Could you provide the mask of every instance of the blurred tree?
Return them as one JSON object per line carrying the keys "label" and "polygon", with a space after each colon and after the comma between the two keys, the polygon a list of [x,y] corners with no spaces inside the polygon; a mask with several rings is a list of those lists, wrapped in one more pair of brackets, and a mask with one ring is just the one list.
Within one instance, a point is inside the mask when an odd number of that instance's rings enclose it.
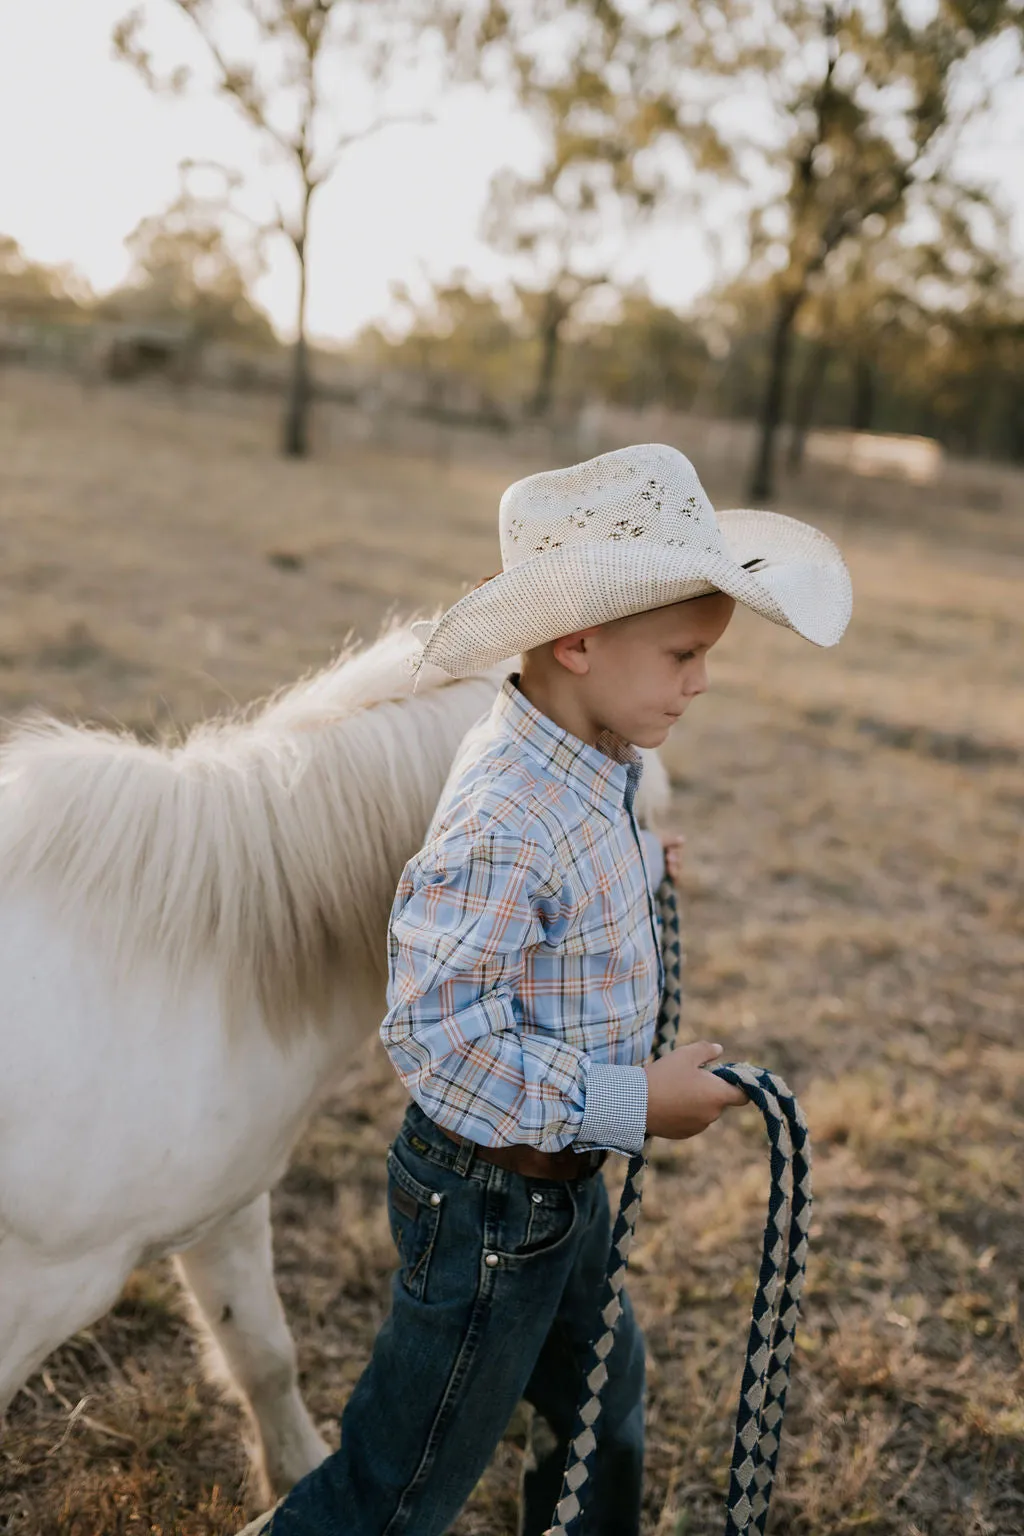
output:
{"label": "blurred tree", "polygon": [[92,290],[84,278],[70,265],[49,266],[32,260],[24,254],[18,242],[9,236],[0,234],[0,312],[11,319],[60,320],[83,317],[93,302]]}
{"label": "blurred tree", "polygon": [[[1023,458],[1024,302],[1013,267],[1003,266],[999,251],[980,246],[973,270],[964,251],[915,237],[907,226],[869,243],[865,253],[853,242],[831,270],[827,285],[812,288],[792,337],[795,386],[793,394],[789,451],[800,464],[804,437],[811,426],[849,427],[854,416],[858,360],[867,358],[872,377],[872,430],[934,435],[953,452]],[[699,332],[723,350],[723,360],[707,367],[709,410],[724,417],[756,419],[763,397],[768,364],[773,281],[746,275],[700,298],[692,317]]]}
{"label": "blurred tree", "polygon": [[930,327],[954,315],[978,314],[984,300],[989,310],[1009,304],[1013,265],[1006,222],[993,207],[986,208],[986,239],[980,237],[977,205],[947,185],[934,189],[928,214],[931,230],[926,239],[923,227],[866,223],[859,239],[839,248],[806,298],[799,324],[805,361],[794,394],[787,462],[791,469],[800,469],[804,444],[829,362],[840,363],[848,376],[848,426],[855,431],[872,430],[879,404],[879,392],[886,375],[898,375]]}
{"label": "blurred tree", "polygon": [[[699,208],[700,173],[739,174],[753,193],[747,285],[774,313],[757,410],[761,428],[752,492],[759,498],[772,494],[775,440],[780,425],[797,318],[830,269],[865,237],[916,224],[937,211],[940,223],[986,201],[979,188],[966,186],[953,170],[958,144],[971,115],[983,110],[994,70],[982,66],[968,89],[964,68],[998,33],[1022,24],[1021,0],[792,0],[662,0],[650,6],[632,0],[479,0],[483,18],[477,28],[490,48],[511,41],[524,101],[523,83],[539,78],[538,102],[544,103],[563,41],[582,38],[610,91],[652,110],[657,131],[644,139],[645,150],[681,147],[691,174],[691,208]],[[864,345],[853,356],[852,418],[864,425],[877,409],[876,364]],[[809,401],[829,355],[819,347],[804,382],[803,399]],[[1004,50],[1011,69],[1019,65],[1019,51]]]}
{"label": "blurred tree", "polygon": [[939,436],[953,452],[967,455],[986,454],[1024,463],[1024,301],[1019,294],[1007,305],[982,298],[970,309],[929,317],[928,325],[915,336],[901,358],[902,407],[911,413],[911,429]]}
{"label": "blurred tree", "polygon": [[[990,256],[979,261],[973,284],[964,281],[961,259],[910,239],[906,230],[871,247],[874,287],[856,276],[858,249],[852,243],[829,288],[811,293],[794,336],[794,363],[800,376],[793,429],[850,424],[857,353],[867,351],[872,372],[875,430],[933,434],[953,451],[1024,459],[1024,300],[1009,284],[983,281]],[[684,412],[747,419],[756,417],[764,386],[771,287],[746,277],[703,297],[689,316],[657,303],[639,286],[623,294],[609,313],[577,319],[563,348],[560,399],[571,409],[596,400],[638,410],[657,405]],[[349,351],[383,372],[407,372],[424,383],[423,396],[495,422],[528,393],[536,372],[533,324],[513,293],[501,300],[459,273],[420,301],[399,289],[405,334],[395,337],[368,326]],[[813,409],[799,405],[802,392],[814,393]]]}
{"label": "blurred tree", "polygon": [[516,292],[540,347],[534,387],[526,409],[532,416],[546,416],[551,408],[559,344],[566,324],[587,292],[610,283],[606,265],[592,265],[595,242],[599,253],[606,232],[607,200],[602,197],[587,166],[560,164],[557,153],[537,177],[524,177],[506,169],[493,178],[483,224],[484,237],[501,252],[525,259],[534,281],[516,283]]}
{"label": "blurred tree", "polygon": [[637,411],[660,405],[684,412],[695,409],[710,371],[711,359],[706,340],[694,320],[652,300],[644,285],[637,284],[622,295],[615,314],[587,325],[573,345],[569,359],[569,382],[576,402],[596,397]]}
{"label": "blurred tree", "polygon": [[404,329],[398,338],[389,338],[376,324],[365,327],[349,349],[351,355],[382,369],[407,369],[422,376],[443,395],[448,380],[475,389],[482,405],[497,414],[499,400],[507,405],[523,392],[530,360],[530,338],[525,317],[514,300],[503,305],[494,294],[473,284],[468,273],[460,268],[446,283],[437,284],[423,300],[417,301],[403,283],[392,284],[392,297],[397,310],[396,324]]}
{"label": "blurred tree", "polygon": [[230,180],[221,195],[199,195],[192,187],[189,173],[195,168],[192,162],[183,162],[180,193],[165,210],[142,219],[125,241],[134,262],[127,282],[104,299],[101,306],[106,313],[133,318],[161,319],[174,318],[185,320],[198,340],[218,339],[267,346],[277,341],[268,317],[252,298],[251,288],[265,268],[260,237],[232,240],[227,228],[232,221],[228,197]]}
{"label": "blurred tree", "polygon": [[[406,310],[404,335],[391,340],[377,326],[368,326],[353,343],[351,354],[382,369],[409,369],[430,381],[434,394],[443,395],[450,379],[476,388],[481,406],[494,414],[520,400],[535,381],[535,318],[522,303],[523,293],[514,290],[507,303],[470,284],[467,274],[459,273],[448,283],[437,286],[424,302],[415,303],[407,291],[396,285],[394,295]],[[599,399],[637,409],[661,403],[682,410],[692,408],[705,377],[710,355],[695,323],[654,302],[639,284],[622,296],[613,312],[578,322],[565,349],[562,395],[575,408],[588,399]]]}
{"label": "blurred tree", "polygon": [[[650,38],[637,39],[618,6],[606,0],[521,0],[513,6],[489,0],[479,6],[455,4],[448,35],[463,75],[509,85],[541,134],[541,163],[532,175],[503,170],[494,177],[482,227],[486,240],[515,261],[519,299],[535,327],[538,341],[537,375],[528,410],[544,416],[551,406],[559,347],[565,329],[585,298],[600,289],[613,290],[623,254],[643,221],[652,217],[670,197],[683,201],[671,178],[672,150],[683,148],[690,169],[725,174],[730,154],[709,117],[682,97],[664,67],[654,67]],[[686,29],[695,62],[711,59],[697,21]],[[441,11],[452,13],[448,0],[440,0]]]}
{"label": "blurred tree", "polygon": [[[402,59],[421,49],[430,7],[415,0],[186,0],[160,0],[184,17],[200,38],[212,73],[211,88],[238,110],[272,156],[291,173],[292,193],[287,208],[279,205],[268,229],[288,237],[298,266],[298,292],[293,363],[285,410],[282,450],[292,457],[308,453],[311,388],[307,326],[308,263],[312,206],[350,145],[408,116],[375,116],[356,127],[339,127],[339,105],[347,105],[354,95],[351,78],[338,73],[339,62],[377,89]],[[179,94],[191,86],[192,72],[185,63],[160,73],[144,41],[145,7],[137,6],[113,29],[114,53],[132,65],[153,89]]]}
{"label": "blurred tree", "polygon": [[[863,239],[866,228],[883,234],[936,208],[947,210],[985,200],[981,189],[965,186],[953,171],[953,156],[969,110],[957,96],[960,66],[984,43],[1019,19],[1017,0],[944,0],[924,8],[889,0],[879,5],[866,0],[785,0],[768,9],[752,4],[746,18],[753,35],[761,18],[765,29],[757,42],[758,57],[774,51],[780,65],[765,78],[776,146],[762,153],[759,180],[780,186],[760,201],[752,216],[752,255],[760,271],[771,276],[774,315],[760,415],[760,436],[750,494],[760,500],[773,493],[775,438],[782,416],[795,323],[815,284],[848,246]],[[861,419],[869,403],[867,357],[861,366]]]}

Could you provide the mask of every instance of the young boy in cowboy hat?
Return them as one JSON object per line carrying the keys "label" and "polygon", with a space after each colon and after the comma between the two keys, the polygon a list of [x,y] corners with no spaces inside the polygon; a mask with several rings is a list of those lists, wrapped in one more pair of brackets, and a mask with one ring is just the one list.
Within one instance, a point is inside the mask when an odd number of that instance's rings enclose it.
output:
{"label": "young boy in cowboy hat", "polygon": [[[838,549],[813,527],[764,511],[714,512],[688,459],[667,445],[639,445],[518,481],[506,490],[498,511],[503,570],[467,593],[426,630],[420,658],[458,677],[519,655],[488,712],[463,742],[421,850],[406,864],[389,919],[389,1006],[380,1035],[412,1100],[388,1153],[388,1213],[400,1261],[392,1283],[392,1306],[341,1418],[341,1447],[284,1498],[265,1530],[285,1536],[442,1536],[467,1499],[522,1397],[535,1406],[521,1487],[519,1536],[541,1536],[552,1518],[610,1242],[610,1211],[600,1167],[609,1150],[635,1154],[648,1136],[693,1137],[745,1095],[702,1069],[722,1048],[702,1041],[647,1063],[663,985],[657,917],[633,805],[644,759],[707,684],[706,657],[729,623],[736,601],[824,646],[838,642],[850,615],[850,582]],[[599,1421],[599,1447],[583,1529],[590,1536],[638,1536],[641,1510],[645,1379],[643,1337],[624,1288]]]}

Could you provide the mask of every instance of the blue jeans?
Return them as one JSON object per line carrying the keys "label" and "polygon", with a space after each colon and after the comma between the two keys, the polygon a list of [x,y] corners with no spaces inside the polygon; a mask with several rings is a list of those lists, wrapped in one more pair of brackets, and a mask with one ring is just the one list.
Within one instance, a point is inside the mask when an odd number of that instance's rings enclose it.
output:
{"label": "blue jeans", "polygon": [[[264,1530],[283,1536],[444,1536],[483,1473],[521,1398],[536,1408],[523,1465],[518,1536],[539,1536],[549,1526],[557,1500],[610,1243],[610,1211],[601,1172],[566,1181],[526,1177],[486,1163],[439,1131],[413,1100],[387,1153],[387,1209],[400,1263],[392,1278],[391,1307],[341,1417],[341,1448],[295,1486]],[[641,1507],[645,1394],[644,1340],[625,1289],[597,1429],[599,1444],[581,1531],[586,1536],[639,1536]]]}

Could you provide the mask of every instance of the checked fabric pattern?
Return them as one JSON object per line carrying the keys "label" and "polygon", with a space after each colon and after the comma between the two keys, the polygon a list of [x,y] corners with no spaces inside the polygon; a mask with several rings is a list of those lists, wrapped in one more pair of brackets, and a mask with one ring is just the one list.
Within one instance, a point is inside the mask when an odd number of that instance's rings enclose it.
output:
{"label": "checked fabric pattern", "polygon": [[[810,1146],[801,1108],[784,1082],[763,1068],[740,1063],[718,1065],[708,1070],[743,1089],[764,1117],[770,1148],[771,1183],[762,1254],[741,1385],[726,1506],[725,1536],[763,1536],[778,1458],[791,1360],[805,1274],[811,1206]],[[608,1269],[599,1306],[599,1323],[591,1348],[554,1521],[545,1536],[576,1536],[599,1443],[597,1427],[609,1355],[615,1340],[615,1326],[622,1310],[620,1298],[641,1201],[649,1140],[630,1158],[611,1242]],[[683,965],[678,906],[674,883],[667,876],[656,891],[662,924],[665,983],[652,1051],[656,1059],[674,1048],[680,1027]]]}

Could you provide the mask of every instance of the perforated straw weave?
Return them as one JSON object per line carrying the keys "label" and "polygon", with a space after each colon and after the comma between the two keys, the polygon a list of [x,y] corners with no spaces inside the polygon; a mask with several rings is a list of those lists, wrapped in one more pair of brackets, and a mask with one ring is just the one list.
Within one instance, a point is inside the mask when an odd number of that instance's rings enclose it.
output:
{"label": "perforated straw weave", "polygon": [[411,626],[424,650],[410,663],[415,674],[424,660],[457,677],[487,668],[530,647],[589,626],[717,591],[724,592],[763,616],[823,646],[835,645],[847,627],[852,605],[850,579],[840,551],[822,532],[799,520],[762,510],[726,510],[716,514],[691,462],[678,449],[661,443],[618,449],[564,469],[539,472],[511,484],[501,498],[498,521],[503,570],[465,594],[434,621],[418,621]]}
{"label": "perforated straw weave", "polygon": [[[804,1281],[811,1206],[810,1147],[803,1113],[784,1081],[762,1068],[739,1062],[710,1068],[716,1075],[742,1088],[764,1116],[770,1148],[771,1181],[762,1255],[741,1382],[725,1516],[725,1536],[763,1536],[779,1452],[790,1365]],[[545,1536],[577,1536],[595,1460],[600,1453],[601,1394],[608,1376],[607,1361],[615,1343],[615,1327],[622,1310],[620,1298],[641,1201],[649,1138],[641,1151],[630,1158],[612,1238],[608,1268],[599,1307],[599,1321],[583,1377],[583,1386],[555,1517]],[[680,1027],[683,963],[677,898],[673,882],[667,876],[658,889],[665,967],[665,985],[652,1052],[656,1059],[674,1048]]]}

